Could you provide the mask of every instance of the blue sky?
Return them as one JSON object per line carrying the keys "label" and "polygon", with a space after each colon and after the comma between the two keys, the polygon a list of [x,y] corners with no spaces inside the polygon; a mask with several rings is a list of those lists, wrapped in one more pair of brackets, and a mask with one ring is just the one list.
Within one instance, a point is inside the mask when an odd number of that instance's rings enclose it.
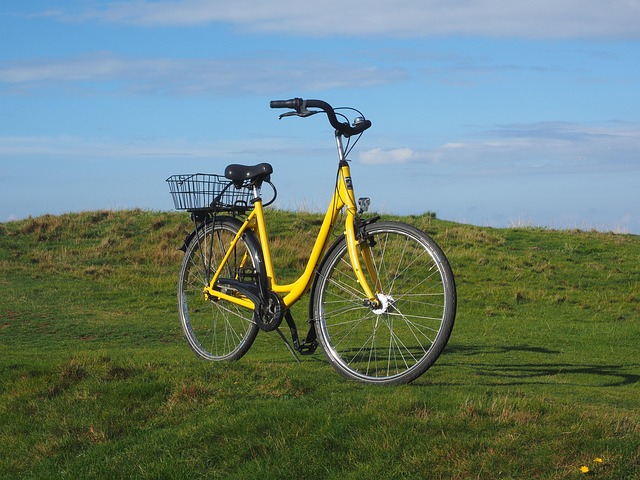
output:
{"label": "blue sky", "polygon": [[42,1],[17,2],[2,0],[0,8],[0,221],[91,209],[142,208],[156,210],[173,209],[165,179],[174,173],[221,172],[228,163],[272,162],[281,208],[323,210],[328,200],[336,166],[332,129],[322,117],[278,119],[268,100],[296,97],[320,98],[336,106],[355,106],[373,122],[351,155],[356,195],[371,197],[374,210],[402,214],[435,211],[440,218],[486,226],[524,225],[609,230],[640,234],[640,3],[636,0],[525,0],[517,2],[490,0],[401,0],[397,1],[367,0],[302,2],[298,0]]}

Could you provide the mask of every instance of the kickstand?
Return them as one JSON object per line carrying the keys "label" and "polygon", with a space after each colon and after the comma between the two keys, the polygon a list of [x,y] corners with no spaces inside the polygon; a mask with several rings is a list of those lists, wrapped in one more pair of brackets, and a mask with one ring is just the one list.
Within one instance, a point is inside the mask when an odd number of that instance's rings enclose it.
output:
{"label": "kickstand", "polygon": [[287,347],[289,351],[293,356],[298,363],[301,363],[301,361],[297,354],[280,329],[281,328],[277,328],[276,330]]}

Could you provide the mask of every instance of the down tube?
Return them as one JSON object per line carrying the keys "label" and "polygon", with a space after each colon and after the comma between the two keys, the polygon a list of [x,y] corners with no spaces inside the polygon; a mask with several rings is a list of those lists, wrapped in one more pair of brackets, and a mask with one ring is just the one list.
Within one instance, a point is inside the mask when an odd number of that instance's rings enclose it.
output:
{"label": "down tube", "polygon": [[287,308],[291,307],[307,290],[310,285],[314,275],[315,269],[328,246],[328,240],[340,212],[345,205],[336,191],[331,200],[313,248],[303,274],[293,284],[285,285],[273,285],[274,291],[281,293],[286,293],[283,300]]}

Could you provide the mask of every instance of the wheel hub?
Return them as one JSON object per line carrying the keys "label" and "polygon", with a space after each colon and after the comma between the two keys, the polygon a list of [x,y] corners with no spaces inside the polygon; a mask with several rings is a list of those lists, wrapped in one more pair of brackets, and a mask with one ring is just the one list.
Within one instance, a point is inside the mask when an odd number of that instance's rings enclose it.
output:
{"label": "wheel hub", "polygon": [[372,311],[374,314],[379,315],[389,312],[394,309],[395,301],[391,295],[383,294],[381,293],[376,295],[379,305],[377,308],[373,308]]}

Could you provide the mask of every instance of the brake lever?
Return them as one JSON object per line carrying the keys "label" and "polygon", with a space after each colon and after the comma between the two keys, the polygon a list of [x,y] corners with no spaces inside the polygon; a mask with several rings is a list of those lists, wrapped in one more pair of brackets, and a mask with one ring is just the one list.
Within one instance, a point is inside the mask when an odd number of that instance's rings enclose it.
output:
{"label": "brake lever", "polygon": [[320,113],[320,111],[312,111],[304,109],[302,109],[298,112],[299,111],[292,111],[279,115],[279,119],[286,117],[292,116],[307,117]]}

